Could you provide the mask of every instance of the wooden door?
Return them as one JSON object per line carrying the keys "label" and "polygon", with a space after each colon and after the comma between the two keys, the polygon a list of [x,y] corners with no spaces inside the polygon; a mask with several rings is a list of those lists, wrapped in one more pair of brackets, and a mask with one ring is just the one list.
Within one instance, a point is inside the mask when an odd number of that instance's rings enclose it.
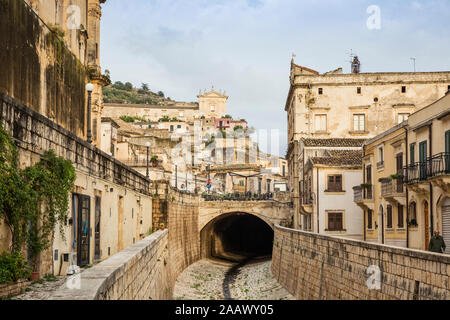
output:
{"label": "wooden door", "polygon": [[90,264],[90,238],[91,234],[90,217],[90,197],[82,195],[77,195],[78,199],[78,210],[77,233],[77,262],[79,266],[84,266]]}

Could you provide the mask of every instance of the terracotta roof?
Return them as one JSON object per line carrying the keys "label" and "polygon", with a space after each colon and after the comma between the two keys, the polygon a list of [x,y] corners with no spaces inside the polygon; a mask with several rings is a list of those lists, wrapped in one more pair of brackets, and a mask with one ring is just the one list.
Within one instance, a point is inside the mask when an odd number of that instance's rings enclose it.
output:
{"label": "terracotta roof", "polygon": [[309,160],[315,165],[341,166],[362,166],[362,150],[327,150],[327,156],[323,157],[314,157]]}
{"label": "terracotta roof", "polygon": [[319,72],[309,68],[305,67],[295,64],[295,66],[303,70],[314,73],[314,74],[319,75]]}
{"label": "terracotta roof", "polygon": [[362,139],[340,138],[318,139],[310,138],[302,138],[301,140],[303,143],[305,147],[362,147],[362,146],[367,139]]}

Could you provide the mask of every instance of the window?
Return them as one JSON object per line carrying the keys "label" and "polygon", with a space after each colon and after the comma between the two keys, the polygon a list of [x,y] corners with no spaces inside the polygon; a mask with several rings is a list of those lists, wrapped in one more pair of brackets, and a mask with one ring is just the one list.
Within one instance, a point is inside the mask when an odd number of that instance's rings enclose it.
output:
{"label": "window", "polygon": [[386,226],[388,229],[392,229],[392,207],[391,205],[387,205],[387,210],[386,217],[387,221]]}
{"label": "window", "polygon": [[210,107],[210,111],[214,112],[215,110],[215,106],[213,105],[211,106]]}
{"label": "window", "polygon": [[174,125],[170,125],[170,131],[173,132],[174,130]]}
{"label": "window", "polygon": [[416,203],[414,202],[412,202],[409,207],[409,217],[408,222],[412,225],[417,225],[416,207]]}
{"label": "window", "polygon": [[321,95],[323,94],[323,88],[319,88],[318,90],[318,94]]}
{"label": "window", "polygon": [[244,180],[240,180],[239,182],[239,186],[244,186],[245,184],[244,185]]}
{"label": "window", "polygon": [[398,204],[397,208],[398,214],[398,226],[399,228],[403,228],[404,226],[404,209],[403,205],[399,204]]}
{"label": "window", "polygon": [[340,192],[342,191],[342,175],[331,175],[329,176],[328,177],[328,187],[327,191]]}
{"label": "window", "polygon": [[181,125],[177,125],[177,128],[180,129],[181,127]]}
{"label": "window", "polygon": [[368,215],[367,224],[367,228],[369,229],[373,229],[373,211],[369,209],[367,213]]}
{"label": "window", "polygon": [[327,116],[325,115],[316,115],[315,118],[315,131],[318,132],[326,132],[327,130]]}
{"label": "window", "polygon": [[398,114],[398,122],[399,124],[407,120],[408,120],[409,116],[409,113],[402,113]]}
{"label": "window", "polygon": [[361,87],[357,87],[357,94],[361,94],[361,91],[362,93]]}
{"label": "window", "polygon": [[378,158],[377,167],[379,168],[383,166],[384,166],[384,149],[382,146],[378,148]]}
{"label": "window", "polygon": [[411,166],[414,165],[415,161],[415,144],[413,143],[414,144],[410,144],[410,164]]}
{"label": "window", "polygon": [[343,229],[343,213],[341,212],[329,212],[328,215],[328,230],[331,231],[342,231]]}
{"label": "window", "polygon": [[448,91],[450,91],[450,85],[448,85]]}
{"label": "window", "polygon": [[402,86],[401,91],[402,93],[406,93],[406,86]]}
{"label": "window", "polygon": [[363,132],[365,131],[365,115],[363,114],[357,114],[353,115],[353,129],[354,131]]}
{"label": "window", "polygon": [[284,164],[282,167],[282,176],[284,177],[286,172],[286,168]]}
{"label": "window", "polygon": [[376,98],[375,96],[374,101],[376,104],[379,100],[379,98],[377,97]]}

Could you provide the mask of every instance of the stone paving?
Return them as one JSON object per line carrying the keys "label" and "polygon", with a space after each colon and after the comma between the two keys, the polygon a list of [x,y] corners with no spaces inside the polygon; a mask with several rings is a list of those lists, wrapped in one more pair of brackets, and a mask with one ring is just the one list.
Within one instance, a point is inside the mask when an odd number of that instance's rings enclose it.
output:
{"label": "stone paving", "polygon": [[213,260],[202,260],[187,268],[178,278],[175,285],[174,294],[174,299],[179,300],[224,300],[228,299],[245,300],[292,300],[293,298],[274,278],[271,273],[271,261],[263,261],[250,263],[241,267],[230,277],[228,272],[237,264]]}
{"label": "stone paving", "polygon": [[13,300],[47,300],[54,291],[60,287],[65,284],[67,277],[63,276],[58,276],[53,279],[49,281],[44,278],[40,280],[35,282],[27,288],[25,293],[16,296],[11,298]]}

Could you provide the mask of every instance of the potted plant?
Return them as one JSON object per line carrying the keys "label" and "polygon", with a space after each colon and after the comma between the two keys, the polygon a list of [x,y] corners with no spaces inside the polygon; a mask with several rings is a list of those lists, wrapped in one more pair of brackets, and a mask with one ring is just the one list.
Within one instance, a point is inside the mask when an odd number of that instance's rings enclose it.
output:
{"label": "potted plant", "polygon": [[363,184],[361,184],[361,188],[367,189],[373,186],[371,185],[373,184],[365,183]]}
{"label": "potted plant", "polygon": [[165,228],[165,227],[164,223],[160,223],[160,230],[164,230]]}
{"label": "potted plant", "polygon": [[157,167],[158,163],[158,156],[154,155],[156,156],[152,156],[152,159],[151,157],[150,161],[153,167]]}
{"label": "potted plant", "polygon": [[391,179],[395,180],[402,179],[404,176],[401,174],[394,174],[390,176],[391,178]]}

